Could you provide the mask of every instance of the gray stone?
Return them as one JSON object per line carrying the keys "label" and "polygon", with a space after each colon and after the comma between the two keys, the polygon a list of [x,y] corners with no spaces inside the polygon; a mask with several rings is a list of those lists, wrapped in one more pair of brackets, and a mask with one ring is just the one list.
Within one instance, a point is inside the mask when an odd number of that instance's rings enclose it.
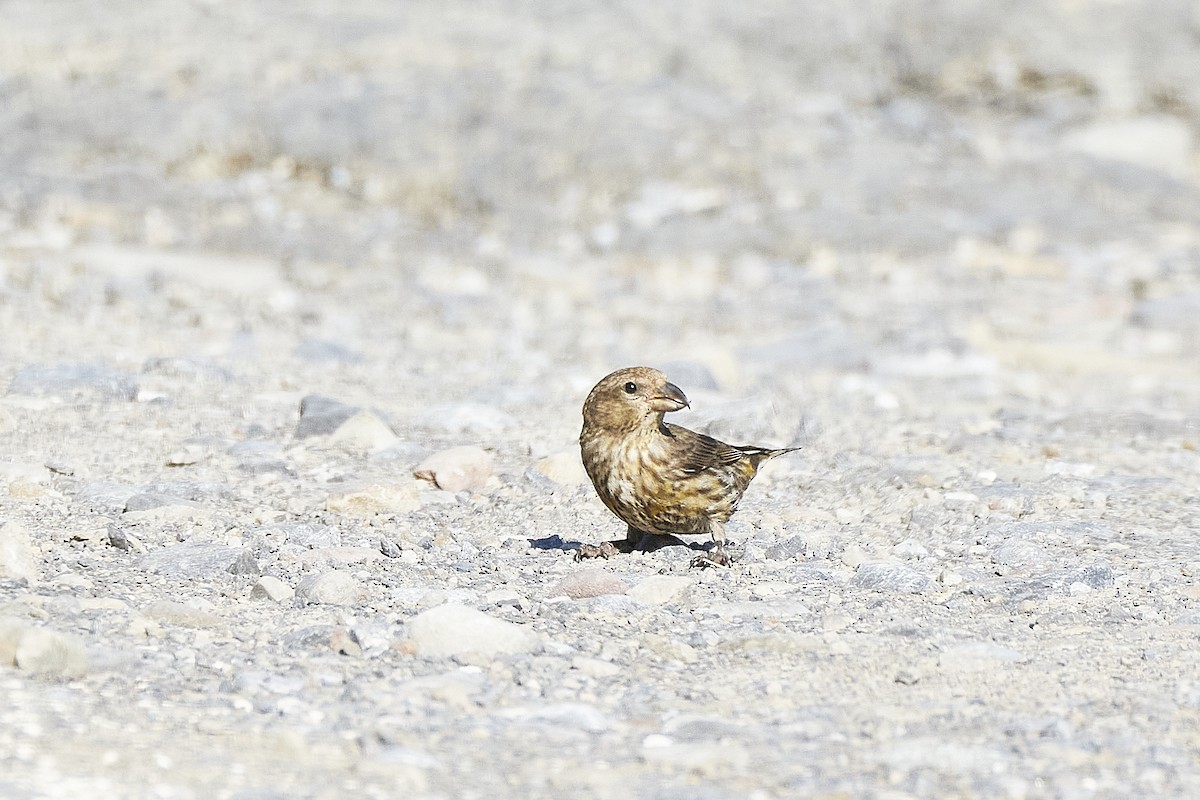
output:
{"label": "gray stone", "polygon": [[773,560],[790,560],[799,557],[803,557],[807,548],[807,543],[804,537],[796,535],[765,548],[764,557]]}
{"label": "gray stone", "polygon": [[[316,436],[332,435],[339,427],[364,409],[346,404],[329,397],[318,395],[308,395],[301,399],[298,422],[295,435],[298,440]],[[387,419],[378,412],[373,410],[369,412],[378,416],[387,425]]]}
{"label": "gray stone", "polygon": [[123,512],[130,497],[139,492],[136,488],[122,484],[107,482],[94,482],[82,485],[75,493],[76,502],[91,510],[103,512]]}
{"label": "gray stone", "polygon": [[932,578],[899,562],[885,561],[859,563],[852,582],[856,586],[877,591],[921,593],[933,588],[934,582]]}
{"label": "gray stone", "polygon": [[209,578],[221,574],[228,574],[229,569],[237,560],[243,551],[240,547],[201,542],[184,542],[148,552],[140,557],[137,563],[145,570],[174,578],[184,579]]}
{"label": "gray stone", "polygon": [[138,383],[135,377],[125,372],[101,365],[91,364],[59,364],[55,365],[32,365],[19,370],[13,378],[7,391],[11,394],[53,398],[65,402],[72,402],[85,399],[132,401],[137,399]]}

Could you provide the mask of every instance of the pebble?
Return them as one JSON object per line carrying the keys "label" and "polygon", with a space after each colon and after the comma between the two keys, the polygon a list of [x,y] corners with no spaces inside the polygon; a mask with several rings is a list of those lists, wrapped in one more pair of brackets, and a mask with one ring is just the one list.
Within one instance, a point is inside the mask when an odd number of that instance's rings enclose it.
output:
{"label": "pebble", "polygon": [[158,601],[146,607],[142,612],[143,616],[154,621],[191,628],[213,628],[222,624],[221,617],[210,612],[183,603],[171,601]]}
{"label": "pebble", "polygon": [[295,591],[284,581],[278,577],[264,575],[260,577],[252,589],[250,596],[255,599],[267,599],[277,602],[281,602],[291,599],[295,596]]}
{"label": "pebble", "polygon": [[859,587],[873,590],[910,593],[922,593],[931,589],[934,583],[930,577],[898,562],[884,561],[860,563],[851,582]]}
{"label": "pebble", "polygon": [[892,555],[904,559],[918,559],[929,555],[929,551],[925,546],[913,539],[907,539],[891,547]]}
{"label": "pebble", "polygon": [[807,542],[804,536],[795,535],[765,548],[764,557],[771,560],[790,560],[803,557],[807,550]]}
{"label": "pebble", "polygon": [[399,439],[388,423],[373,411],[359,411],[342,423],[329,437],[330,443],[342,445],[370,453],[378,453],[386,450],[396,444]]}
{"label": "pebble", "polygon": [[21,524],[13,521],[9,521],[0,526],[0,577],[26,581],[30,586],[38,583],[38,566],[40,559],[34,549],[29,531]]}
{"label": "pebble", "polygon": [[571,447],[548,456],[539,460],[535,466],[535,471],[556,483],[562,485],[589,485],[590,480],[582,463],[579,448]]}
{"label": "pebble", "polygon": [[332,493],[325,500],[325,510],[358,518],[370,518],[378,515],[401,514],[416,510],[422,506],[419,484],[411,480],[401,482],[371,485]]}
{"label": "pebble", "polygon": [[493,461],[491,454],[477,446],[457,446],[431,455],[415,468],[413,474],[419,478],[432,481],[441,489],[452,492],[481,488],[492,475]]}
{"label": "pebble", "polygon": [[135,401],[138,395],[138,383],[134,375],[102,365],[90,364],[59,364],[55,365],[30,365],[19,370],[13,378],[8,389],[10,394],[50,398],[64,402],[73,402],[93,398],[102,400]]}
{"label": "pebble", "polygon": [[348,572],[336,570],[323,573],[305,576],[300,581],[295,590],[295,598],[302,604],[313,604],[337,606],[347,606],[355,604],[362,598],[358,584]]}
{"label": "pebble", "polygon": [[300,401],[299,416],[295,433],[296,439],[304,439],[316,436],[327,436],[333,434],[346,422],[360,413],[365,413],[375,416],[390,430],[390,426],[381,413],[374,411],[366,411],[359,407],[346,404],[329,397],[318,395],[307,395]]}
{"label": "pebble", "polygon": [[625,594],[627,589],[626,584],[613,574],[597,567],[592,569],[581,569],[564,577],[548,590],[547,596],[551,598],[564,596],[574,599],[590,598],[605,595],[618,595]]}
{"label": "pebble", "polygon": [[626,592],[628,596],[643,603],[659,605],[665,604],[684,597],[686,592],[696,583],[695,579],[683,576],[663,575],[650,575],[639,582]]}
{"label": "pebble", "polygon": [[186,542],[152,550],[139,557],[137,562],[143,569],[169,577],[184,579],[209,578],[222,574],[227,574],[242,554],[243,548],[234,546],[203,542]]}
{"label": "pebble", "polygon": [[419,613],[407,622],[406,634],[416,651],[423,656],[441,657],[475,653],[485,656],[533,652],[540,642],[537,634],[527,627],[495,618],[485,613],[462,605],[447,603]]}

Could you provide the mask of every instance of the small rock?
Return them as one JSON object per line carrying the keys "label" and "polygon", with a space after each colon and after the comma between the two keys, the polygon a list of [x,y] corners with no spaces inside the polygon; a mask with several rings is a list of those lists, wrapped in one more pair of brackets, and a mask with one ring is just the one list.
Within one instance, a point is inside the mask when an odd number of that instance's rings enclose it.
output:
{"label": "small rock", "polygon": [[868,556],[859,546],[853,544],[846,547],[843,551],[841,557],[842,563],[853,569],[857,567],[867,560]]}
{"label": "small rock", "polygon": [[105,534],[107,541],[112,547],[132,553],[146,553],[148,549],[140,539],[123,526],[113,523],[108,526]]}
{"label": "small rock", "polygon": [[377,515],[400,514],[416,510],[421,507],[419,484],[413,480],[401,483],[373,485],[331,494],[326,499],[325,508],[329,511],[357,518],[369,518]]}
{"label": "small rock", "polygon": [[927,576],[899,562],[880,561],[878,562],[864,562],[859,565],[852,581],[857,586],[878,591],[888,591],[910,593],[922,593],[932,588],[933,581]]}
{"label": "small rock", "polygon": [[804,537],[796,535],[772,545],[766,549],[764,554],[765,558],[773,560],[790,560],[797,557],[801,557],[807,552],[807,543]]}
{"label": "small rock", "polygon": [[17,522],[9,521],[0,526],[0,578],[8,578],[18,580],[25,580],[30,586],[38,582],[38,558],[34,550],[30,533],[26,528]]}
{"label": "small rock", "polygon": [[75,495],[76,502],[91,510],[101,512],[123,512],[128,499],[138,492],[135,488],[121,484],[102,482],[84,484],[80,487]]}
{"label": "small rock", "polygon": [[87,671],[87,658],[82,644],[74,637],[44,628],[25,628],[19,634],[13,652],[12,661],[20,670],[47,677],[69,679],[83,677]]}
{"label": "small rock", "polygon": [[403,553],[399,545],[391,538],[384,536],[380,538],[379,546],[379,550],[385,557],[392,558],[401,558]]}
{"label": "small rock", "polygon": [[494,618],[482,612],[458,604],[444,604],[420,613],[408,621],[407,634],[417,652],[421,655],[439,657],[475,653],[488,656],[504,653],[520,653],[533,651],[538,646],[538,636],[526,627]]}
{"label": "small rock", "polygon": [[148,571],[175,578],[209,578],[224,573],[228,573],[230,567],[236,562],[243,551],[243,548],[212,543],[196,542],[187,542],[148,552],[138,560],[139,565]]}
{"label": "small rock", "polygon": [[256,576],[261,574],[260,566],[249,548],[244,548],[233,563],[226,570],[235,575],[249,575]]}
{"label": "small rock", "polygon": [[367,411],[359,411],[342,423],[328,438],[331,443],[343,445],[371,453],[381,452],[396,444],[398,438],[390,425],[375,412]]}
{"label": "small rock", "polygon": [[590,480],[583,466],[579,449],[574,447],[555,453],[540,460],[535,467],[536,471],[558,484],[563,485],[586,485]]}
{"label": "small rock", "polygon": [[304,577],[296,588],[296,598],[303,603],[340,606],[352,605],[360,600],[359,587],[353,577],[347,572],[335,570],[329,572]]}
{"label": "small rock", "polygon": [[339,627],[334,629],[330,637],[330,646],[337,654],[359,657],[363,652],[361,647],[352,637],[350,631],[343,627]]}
{"label": "small rock", "polygon": [[250,596],[255,599],[268,599],[276,602],[280,602],[288,600],[295,596],[295,592],[285,581],[273,576],[261,576],[251,591]]}
{"label": "small rock", "polygon": [[416,467],[413,473],[416,477],[432,481],[440,488],[446,491],[455,492],[482,487],[492,474],[493,464],[492,456],[486,451],[476,446],[459,446],[433,454]]}
{"label": "small rock", "polygon": [[348,405],[332,398],[318,395],[310,395],[301,399],[298,422],[295,435],[297,439],[334,434],[343,424],[360,413],[364,413],[376,416],[390,431],[390,425],[387,420],[380,412],[372,410],[368,411],[356,406]]}
{"label": "small rock", "polygon": [[8,393],[13,394],[53,398],[67,403],[87,398],[97,398],[103,400],[132,401],[137,400],[138,388],[137,380],[130,374],[101,365],[87,364],[61,364],[57,365],[31,365],[18,371],[9,386]]}
{"label": "small rock", "polygon": [[195,608],[183,603],[168,601],[158,601],[145,608],[142,614],[148,619],[189,628],[211,628],[220,625],[222,618],[210,612]]}
{"label": "small rock", "polygon": [[894,680],[897,683],[908,686],[914,685],[920,681],[921,676],[918,670],[910,668],[901,668],[896,674]]}
{"label": "small rock", "polygon": [[692,578],[682,576],[660,575],[652,575],[645,578],[626,592],[629,597],[644,603],[662,605],[681,597],[696,581]]}
{"label": "small rock", "polygon": [[926,556],[930,553],[925,546],[913,539],[906,539],[891,548],[892,554],[898,558],[911,559],[918,559]]}
{"label": "small rock", "polygon": [[125,514],[173,506],[184,506],[190,508],[201,508],[200,504],[173,495],[155,492],[140,492],[132,495],[127,499],[124,510]]}
{"label": "small rock", "polygon": [[614,594],[618,595],[626,593],[626,586],[621,580],[611,573],[598,569],[585,569],[569,574],[553,586],[548,593],[548,597],[557,597],[566,596],[572,599],[579,599]]}

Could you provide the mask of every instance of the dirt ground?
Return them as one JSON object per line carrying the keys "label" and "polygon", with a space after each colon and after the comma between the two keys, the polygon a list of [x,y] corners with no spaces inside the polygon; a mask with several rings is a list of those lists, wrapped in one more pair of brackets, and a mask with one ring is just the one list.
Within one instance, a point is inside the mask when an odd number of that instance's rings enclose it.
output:
{"label": "dirt ground", "polygon": [[[224,2],[91,4],[4,0],[0,15],[0,797],[25,798],[948,798],[1200,797],[1200,66],[1200,5],[1182,0],[808,3]],[[686,392],[693,408],[670,419],[740,444],[803,447],[757,477],[729,528],[736,560],[727,570],[689,567],[703,541],[685,537],[652,551],[579,564],[574,549],[623,533],[583,476],[576,445],[583,397],[612,368],[656,365]],[[449,449],[435,483],[413,472]]]}

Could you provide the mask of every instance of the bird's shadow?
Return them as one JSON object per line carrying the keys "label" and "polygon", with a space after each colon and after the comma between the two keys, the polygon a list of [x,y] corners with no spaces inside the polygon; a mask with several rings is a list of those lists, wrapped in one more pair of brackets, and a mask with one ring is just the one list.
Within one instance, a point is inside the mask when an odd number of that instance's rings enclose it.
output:
{"label": "bird's shadow", "polygon": [[[653,552],[666,547],[675,546],[682,546],[692,550],[707,551],[711,545],[711,541],[693,542],[687,542],[673,535],[646,534],[638,543],[634,550],[645,552]],[[527,540],[531,548],[539,550],[549,550],[572,551],[578,550],[584,543],[577,541],[563,539],[558,533],[538,539],[531,538]]]}

